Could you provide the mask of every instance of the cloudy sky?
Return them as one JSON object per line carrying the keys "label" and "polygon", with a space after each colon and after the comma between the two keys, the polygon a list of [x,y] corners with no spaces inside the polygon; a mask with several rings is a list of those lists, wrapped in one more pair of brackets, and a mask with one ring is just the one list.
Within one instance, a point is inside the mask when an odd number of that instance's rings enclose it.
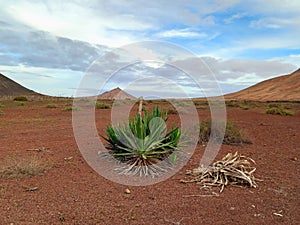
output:
{"label": "cloudy sky", "polygon": [[[118,86],[135,95],[162,96],[177,96],[176,90],[182,89],[187,95],[192,97],[219,94],[215,90],[216,84],[223,94],[239,90],[266,79],[291,72],[300,67],[300,0],[271,0],[267,1],[253,0],[172,0],[135,0],[131,1],[119,0],[74,0],[66,1],[50,0],[30,1],[18,0],[12,1],[0,0],[0,72],[32,90],[45,94],[59,96],[75,96],[79,87],[96,89],[100,92]],[[79,82],[87,76],[96,78],[90,82],[98,85],[82,87]],[[125,58],[131,50],[142,57]],[[155,41],[156,45],[148,44],[141,44],[142,41]],[[186,55],[187,50],[194,55]],[[125,49],[125,53],[116,49]],[[204,66],[199,66],[200,60]]]}

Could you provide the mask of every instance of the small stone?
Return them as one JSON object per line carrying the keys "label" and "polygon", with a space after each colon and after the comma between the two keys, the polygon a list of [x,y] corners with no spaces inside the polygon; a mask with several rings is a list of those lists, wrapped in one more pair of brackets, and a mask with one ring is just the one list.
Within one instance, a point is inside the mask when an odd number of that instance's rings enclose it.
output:
{"label": "small stone", "polygon": [[230,207],[230,210],[235,210],[235,208],[234,207]]}
{"label": "small stone", "polygon": [[126,194],[130,194],[132,192],[127,188],[126,187],[125,192]]}
{"label": "small stone", "polygon": [[298,161],[298,159],[299,158],[295,157],[291,160],[296,161]]}
{"label": "small stone", "polygon": [[154,200],[155,200],[155,196],[152,195],[148,197],[149,199]]}
{"label": "small stone", "polygon": [[65,157],[64,159],[65,161],[69,161],[69,160],[73,159],[72,155],[71,157]]}

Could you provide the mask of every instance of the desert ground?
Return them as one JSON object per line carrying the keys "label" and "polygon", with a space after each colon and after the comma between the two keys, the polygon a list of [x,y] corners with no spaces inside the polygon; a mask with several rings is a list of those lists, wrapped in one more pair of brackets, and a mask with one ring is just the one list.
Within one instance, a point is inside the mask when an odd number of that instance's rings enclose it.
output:
{"label": "desert ground", "polygon": [[[198,167],[205,146],[199,144],[193,156],[181,170],[168,180],[154,185],[137,187],[125,186],[106,179],[99,175],[86,163],[77,147],[72,128],[72,99],[52,99],[44,100],[17,101],[1,99],[0,116],[0,225],[59,224],[171,224],[184,225],[211,224],[299,224],[300,146],[300,102],[269,103],[229,102],[227,109],[228,119],[234,121],[252,143],[245,145],[223,145],[216,159],[220,159],[227,153],[236,151],[256,161],[255,177],[259,179],[257,188],[234,186],[227,186],[221,194],[218,187],[207,191],[195,183],[183,183],[179,181],[188,178],[184,171]],[[110,109],[96,109],[97,129],[102,133],[110,121]],[[283,105],[293,112],[293,116],[285,116],[265,114],[266,107],[271,104]],[[206,104],[198,103],[197,108],[200,120],[209,116],[210,112]],[[170,118],[175,118],[177,114],[169,114]],[[154,102],[145,105],[150,108]],[[167,107],[163,102],[158,106]]]}

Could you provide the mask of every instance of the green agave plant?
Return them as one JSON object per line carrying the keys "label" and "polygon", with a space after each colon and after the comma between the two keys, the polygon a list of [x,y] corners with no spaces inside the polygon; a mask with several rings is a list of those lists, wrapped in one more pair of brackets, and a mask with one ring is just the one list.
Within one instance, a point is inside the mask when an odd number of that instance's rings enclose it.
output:
{"label": "green agave plant", "polygon": [[[152,175],[163,169],[154,164],[156,164],[170,156],[174,151],[179,150],[179,143],[181,135],[181,130],[178,128],[172,128],[171,131],[167,132],[166,122],[167,120],[167,112],[163,112],[157,107],[153,109],[151,115],[148,111],[144,112],[144,116],[139,114],[130,119],[127,123],[122,125],[120,124],[116,127],[111,125],[106,128],[107,137],[102,136],[109,144],[109,153],[115,158],[122,162],[126,163],[130,166],[122,171],[126,174],[140,173],[140,175],[149,175],[149,170],[152,170]],[[176,161],[176,157],[171,157],[172,161]]]}

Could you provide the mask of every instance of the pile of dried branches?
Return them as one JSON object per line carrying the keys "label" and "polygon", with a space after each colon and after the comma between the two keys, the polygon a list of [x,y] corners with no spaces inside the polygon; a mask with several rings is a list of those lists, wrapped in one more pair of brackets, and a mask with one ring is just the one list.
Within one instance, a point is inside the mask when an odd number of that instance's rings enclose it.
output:
{"label": "pile of dried branches", "polygon": [[255,163],[253,159],[240,155],[236,152],[235,154],[229,153],[221,160],[217,161],[207,168],[197,168],[193,170],[187,170],[186,174],[192,176],[193,178],[189,180],[182,180],[181,182],[185,183],[194,182],[206,186],[217,186],[221,187],[220,192],[222,192],[225,186],[230,184],[235,185],[245,185],[256,188],[257,186],[255,181],[256,179],[253,174],[256,168],[252,167],[250,163]]}

